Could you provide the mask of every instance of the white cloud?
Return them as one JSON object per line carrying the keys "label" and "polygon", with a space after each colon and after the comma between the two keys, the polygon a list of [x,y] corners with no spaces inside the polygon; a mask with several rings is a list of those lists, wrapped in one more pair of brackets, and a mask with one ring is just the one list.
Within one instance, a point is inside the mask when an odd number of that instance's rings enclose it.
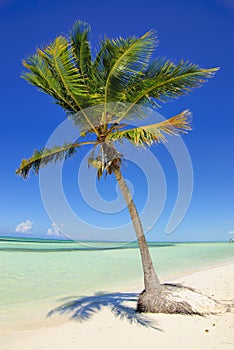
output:
{"label": "white cloud", "polygon": [[[61,231],[58,226],[54,223],[51,224],[52,228],[50,228],[47,230],[47,234],[50,235],[55,236],[59,236],[61,235]],[[62,224],[61,226],[63,226]]]}
{"label": "white cloud", "polygon": [[22,233],[26,233],[30,234],[31,233],[30,230],[32,228],[33,222],[31,222],[31,221],[27,219],[26,221],[22,222],[16,226],[15,231],[16,232]]}
{"label": "white cloud", "polygon": [[233,234],[234,236],[234,230],[232,230],[227,233],[229,234]]}

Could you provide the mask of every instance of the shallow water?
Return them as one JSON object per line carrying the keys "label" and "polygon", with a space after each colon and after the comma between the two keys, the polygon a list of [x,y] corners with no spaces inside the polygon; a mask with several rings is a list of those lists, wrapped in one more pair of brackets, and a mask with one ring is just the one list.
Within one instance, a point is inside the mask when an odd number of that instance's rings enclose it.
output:
{"label": "shallow water", "polygon": [[[28,317],[33,317],[33,310],[40,310],[45,314],[50,311],[51,307],[57,305],[59,299],[68,297],[85,295],[103,291],[120,291],[122,286],[127,287],[135,284],[140,285],[142,281],[142,273],[138,248],[136,243],[126,244],[97,242],[93,243],[59,242],[33,241],[20,239],[14,240],[6,240],[0,239],[0,258],[1,270],[0,289],[1,301],[0,328],[11,326],[14,322],[22,320]],[[198,269],[227,262],[234,259],[234,244],[221,242],[215,243],[150,243],[150,249],[155,266],[160,278],[164,278],[171,276],[194,271]]]}

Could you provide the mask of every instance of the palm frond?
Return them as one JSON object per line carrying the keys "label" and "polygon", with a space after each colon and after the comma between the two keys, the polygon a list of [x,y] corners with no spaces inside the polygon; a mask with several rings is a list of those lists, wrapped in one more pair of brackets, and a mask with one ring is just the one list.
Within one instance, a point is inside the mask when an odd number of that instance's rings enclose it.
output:
{"label": "palm frond", "polygon": [[107,38],[100,40],[98,53],[97,53],[92,65],[93,76],[97,78],[101,87],[106,88],[105,87],[108,76],[112,67],[120,55],[128,49],[131,45],[137,41],[137,37],[130,37],[125,39],[121,37],[115,39],[111,39]]}
{"label": "palm frond", "polygon": [[133,38],[128,41],[127,45],[123,48],[123,41],[119,39],[113,40],[111,42],[111,46],[115,48],[113,57],[111,56],[111,61],[107,62],[109,67],[109,72],[106,80],[105,89],[105,96],[104,103],[115,101],[121,99],[123,90],[131,80],[135,76],[141,74],[146,70],[150,61],[153,52],[155,48],[156,40],[156,36],[154,31],[150,31],[139,38]]}
{"label": "palm frond", "polygon": [[[75,63],[71,45],[64,37],[60,36],[55,39],[51,44],[47,46],[44,50],[38,49],[36,55],[24,62],[24,66],[30,70],[30,72],[23,75],[24,78],[44,91],[56,98],[58,104],[68,106],[67,110],[73,115],[80,111],[83,115],[87,127],[91,127],[95,133],[97,133],[92,121],[86,116],[84,109],[92,105],[100,102],[99,96],[96,94],[94,95],[88,92],[88,87],[84,84],[83,77]],[[40,63],[38,68],[38,62]]]}
{"label": "palm frond", "polygon": [[[141,38],[131,37],[125,39],[121,37],[116,39],[109,39],[107,38],[99,43],[100,48],[92,64],[92,70],[93,78],[98,86],[100,93],[103,93],[104,107],[105,108],[107,102],[123,101],[123,92],[129,81],[133,79],[134,76],[143,74],[146,70],[150,61],[151,56],[156,45],[156,35],[152,30],[143,35]],[[104,118],[106,113],[104,109]]]}
{"label": "palm frond", "polygon": [[110,140],[119,140],[126,139],[132,142],[133,144],[141,146],[150,146],[154,143],[166,142],[165,134],[170,135],[176,135],[180,134],[185,133],[189,130],[191,130],[191,115],[190,111],[186,110],[179,114],[170,118],[170,119],[158,123],[140,127],[133,128],[121,131],[114,132],[108,136]]}
{"label": "palm frond", "polygon": [[159,102],[165,102],[169,99],[176,98],[189,92],[193,89],[199,87],[209,79],[213,77],[215,73],[219,68],[215,68],[207,69],[201,68],[194,64],[183,60],[176,64],[170,61],[154,60],[149,66],[148,70],[145,72],[144,77],[138,77],[130,83],[126,91],[125,98],[127,102],[131,103],[124,116],[121,117],[118,121],[122,120],[131,110],[137,104],[145,104],[150,103],[157,106]]}
{"label": "palm frond", "polygon": [[86,99],[88,91],[87,87],[84,85],[82,77],[78,68],[74,63],[73,58],[72,49],[65,37],[60,36],[55,39],[53,43],[48,46],[43,50],[38,50],[38,54],[49,64],[57,78],[61,83],[64,89],[69,97],[75,112],[79,112],[81,109],[86,107]]}
{"label": "palm frond", "polygon": [[91,70],[91,52],[89,39],[88,39],[91,28],[89,24],[85,22],[79,21],[77,21],[74,25],[70,34],[71,38],[71,45],[74,58],[78,68],[79,68],[81,74],[85,85],[89,86],[88,85],[86,81],[90,76]]}
{"label": "palm frond", "polygon": [[56,146],[50,149],[44,148],[41,150],[35,150],[32,156],[28,159],[23,159],[19,167],[16,171],[16,174],[24,178],[28,177],[31,169],[36,174],[38,174],[40,168],[45,166],[50,163],[55,163],[64,159],[70,158],[75,154],[76,149],[84,145],[90,144],[94,144],[94,142],[84,142],[82,143],[65,143],[62,147]]}
{"label": "palm frond", "polygon": [[64,90],[64,88],[60,80],[56,76],[51,68],[49,63],[42,58],[40,54],[36,54],[31,56],[26,60],[23,61],[24,68],[28,68],[29,72],[24,72],[21,77],[30,83],[30,84],[36,86],[40,90],[48,94],[54,98],[57,104],[58,104],[64,108],[66,112],[70,113],[74,113],[74,108],[71,100]]}
{"label": "palm frond", "polygon": [[[197,65],[190,62],[181,60],[178,64],[176,64],[168,60],[164,61],[160,60],[154,60],[149,67],[148,71],[146,73],[146,82],[149,78],[149,85],[152,85],[147,87],[150,89],[150,96],[160,101],[165,102],[169,99],[177,97],[185,94],[189,92],[193,89],[202,86],[208,79],[213,77],[215,73],[219,68],[213,68],[209,69],[201,68]],[[151,84],[150,83],[151,78],[152,80]]]}
{"label": "palm frond", "polygon": [[86,122],[86,127],[91,127],[94,132],[98,135],[98,133],[90,118],[89,118],[85,112],[85,108],[97,103],[95,97],[90,94],[77,67],[74,64],[72,57],[72,48],[64,37],[59,37],[55,39],[53,44],[47,47],[45,51],[46,55],[43,54],[44,57],[49,56],[49,61],[52,61],[56,72],[61,80],[66,91],[74,103],[74,108],[76,112],[80,111],[83,115]]}

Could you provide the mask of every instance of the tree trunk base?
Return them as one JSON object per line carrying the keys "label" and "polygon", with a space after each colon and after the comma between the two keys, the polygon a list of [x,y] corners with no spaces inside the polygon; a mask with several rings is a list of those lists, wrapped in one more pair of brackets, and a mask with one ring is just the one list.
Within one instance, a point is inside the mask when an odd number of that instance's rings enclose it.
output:
{"label": "tree trunk base", "polygon": [[184,301],[178,301],[172,300],[166,296],[163,295],[155,296],[148,294],[144,291],[140,294],[140,296],[137,303],[137,312],[144,313],[155,313],[178,314],[198,314],[191,306],[188,302]]}
{"label": "tree trunk base", "polygon": [[179,284],[163,284],[162,287],[162,291],[158,294],[151,292],[147,292],[144,290],[140,295],[137,303],[137,307],[136,311],[142,313],[155,313],[178,314],[191,315],[195,314],[198,315],[202,315],[214,312],[217,312],[217,307],[218,303],[213,299],[198,292],[197,292],[191,288],[183,286]]}

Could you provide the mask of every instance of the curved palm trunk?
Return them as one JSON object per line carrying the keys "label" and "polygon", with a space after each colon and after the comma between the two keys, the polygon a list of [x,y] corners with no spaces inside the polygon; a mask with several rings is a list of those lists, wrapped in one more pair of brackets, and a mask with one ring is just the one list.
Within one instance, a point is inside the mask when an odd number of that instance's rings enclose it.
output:
{"label": "curved palm trunk", "polygon": [[[162,289],[159,279],[155,271],[150,254],[146,240],[141,222],[130,192],[124,179],[122,175],[119,167],[114,168],[114,173],[122,193],[127,204],[136,234],[139,246],[141,257],[144,275],[144,283],[145,289],[143,292],[145,297],[146,295],[148,300],[149,299],[153,298],[155,302],[161,293]],[[151,311],[146,307],[140,307],[138,302],[138,311]],[[149,300],[151,305],[152,300]]]}

